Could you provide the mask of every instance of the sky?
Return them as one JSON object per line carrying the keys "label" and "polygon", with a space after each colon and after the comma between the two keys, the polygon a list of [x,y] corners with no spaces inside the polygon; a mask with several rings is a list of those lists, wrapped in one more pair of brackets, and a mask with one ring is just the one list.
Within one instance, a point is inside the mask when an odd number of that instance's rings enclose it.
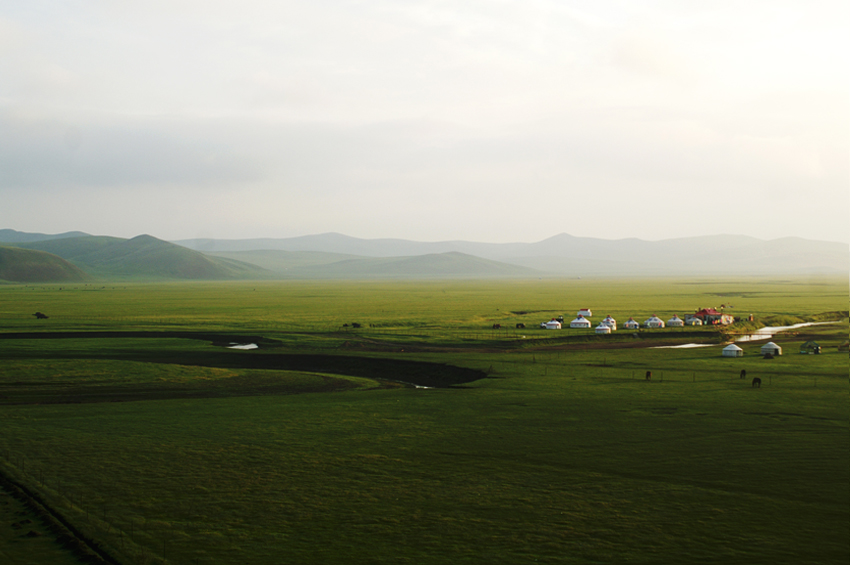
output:
{"label": "sky", "polygon": [[146,232],[162,239],[286,237],[333,232],[364,238],[398,238],[428,241],[536,242],[560,233],[586,237],[658,239],[738,233],[768,239],[791,236],[850,243],[850,5],[845,1],[665,1],[475,0],[455,1],[359,0],[266,1],[232,0],[0,0],[0,227],[47,234],[75,230],[127,238]]}

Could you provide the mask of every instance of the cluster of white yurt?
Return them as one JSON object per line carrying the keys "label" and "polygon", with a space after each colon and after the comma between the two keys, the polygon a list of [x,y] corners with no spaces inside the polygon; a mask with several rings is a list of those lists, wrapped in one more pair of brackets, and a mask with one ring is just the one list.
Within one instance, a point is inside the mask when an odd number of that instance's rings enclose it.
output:
{"label": "cluster of white yurt", "polygon": [[727,357],[742,357],[744,352],[741,348],[734,344],[730,344],[722,350],[722,356]]}
{"label": "cluster of white yurt", "polygon": [[624,328],[632,330],[633,329],[639,329],[640,325],[640,324],[631,317],[630,317],[628,321],[624,323]]}
{"label": "cluster of white yurt", "polygon": [[684,321],[681,319],[676,315],[675,314],[672,318],[667,321],[667,326],[670,327],[684,327]]}
{"label": "cluster of white yurt", "polygon": [[644,322],[644,326],[647,328],[665,328],[665,322],[659,318],[655,315],[653,315]]}
{"label": "cluster of white yurt", "polygon": [[591,328],[591,322],[580,313],[575,319],[570,322],[570,328]]}

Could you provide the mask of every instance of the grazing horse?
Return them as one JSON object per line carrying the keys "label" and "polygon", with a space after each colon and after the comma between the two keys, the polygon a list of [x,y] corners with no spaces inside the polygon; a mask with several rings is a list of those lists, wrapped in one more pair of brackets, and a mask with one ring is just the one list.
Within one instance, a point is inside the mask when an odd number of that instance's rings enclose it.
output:
{"label": "grazing horse", "polygon": [[492,329],[496,330],[497,329],[501,329],[501,324],[500,324],[496,323],[498,324],[493,324]]}
{"label": "grazing horse", "polygon": [[740,379],[745,379],[746,377],[746,369],[742,369],[740,373]]}
{"label": "grazing horse", "polygon": [[752,387],[756,387],[760,388],[761,384],[761,379],[757,377],[754,377],[752,381]]}
{"label": "grazing horse", "polygon": [[646,371],[645,380],[650,381],[652,376],[652,372],[650,371]]}

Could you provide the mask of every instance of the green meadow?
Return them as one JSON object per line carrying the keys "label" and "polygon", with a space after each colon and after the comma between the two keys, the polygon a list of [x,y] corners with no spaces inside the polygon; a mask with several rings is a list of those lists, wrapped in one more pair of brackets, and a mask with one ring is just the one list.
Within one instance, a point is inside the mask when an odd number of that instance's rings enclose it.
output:
{"label": "green meadow", "polygon": [[[410,563],[847,563],[850,553],[850,424],[848,353],[837,350],[848,337],[846,278],[793,278],[374,282],[261,282],[0,286],[0,470],[7,481],[26,489],[106,556],[121,564]],[[8,563],[74,563],[83,560],[7,488],[0,497],[0,555]],[[595,323],[610,313],[619,323],[722,306],[726,312],[755,321],[728,327],[624,331],[605,337],[583,330],[541,331],[538,324],[561,314],[569,321],[580,307],[592,307]],[[787,325],[802,322],[829,322],[775,335],[784,355],[768,360],[758,355],[763,341],[743,342],[743,358],[721,358],[722,342],[765,325]],[[800,355],[801,344],[814,339],[824,347],[821,355]],[[258,350],[227,350],[229,343],[259,343]],[[658,348],[689,343],[706,347]]]}

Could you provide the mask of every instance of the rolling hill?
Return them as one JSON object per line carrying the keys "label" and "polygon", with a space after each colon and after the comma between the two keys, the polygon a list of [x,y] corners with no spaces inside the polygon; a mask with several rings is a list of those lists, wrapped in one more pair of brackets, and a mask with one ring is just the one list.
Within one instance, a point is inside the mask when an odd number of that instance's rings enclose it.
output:
{"label": "rolling hill", "polygon": [[65,282],[82,282],[90,278],[86,273],[76,266],[58,256],[42,251],[0,246],[0,280],[9,282],[42,283]]}
{"label": "rolling hill", "polygon": [[175,244],[163,241],[149,235],[141,235],[131,239],[125,239],[103,236],[88,236],[46,240],[19,244],[20,247],[48,252],[63,258],[95,277],[111,279],[178,280],[218,280],[256,278],[269,278],[272,274],[255,265],[224,258],[211,257]]}
{"label": "rolling hill", "polygon": [[768,241],[746,236],[722,235],[651,241],[636,239],[605,240],[560,234],[536,243],[483,243],[462,241],[420,242],[397,239],[361,239],[333,233],[292,238],[233,240],[197,239],[170,243],[148,235],[127,239],[104,236],[61,234],[55,236],[0,230],[0,244],[45,251],[65,259],[91,275],[101,278],[158,280],[208,280],[298,278],[386,278],[576,276],[630,277],[634,276],[773,275],[846,274],[850,269],[850,249],[847,244],[790,237]]}

